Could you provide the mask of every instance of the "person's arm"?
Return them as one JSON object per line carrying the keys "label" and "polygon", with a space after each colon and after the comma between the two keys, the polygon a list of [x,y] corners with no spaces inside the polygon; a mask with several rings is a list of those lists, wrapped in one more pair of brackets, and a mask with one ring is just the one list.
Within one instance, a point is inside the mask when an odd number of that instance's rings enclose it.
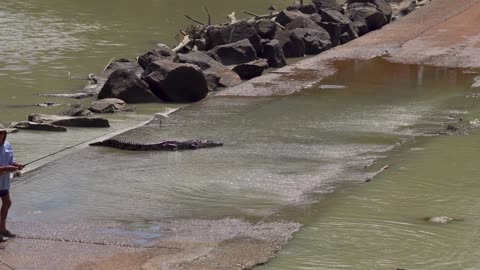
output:
{"label": "person's arm", "polygon": [[12,165],[7,165],[9,166],[0,166],[0,174],[10,173],[14,172],[18,170],[18,168]]}

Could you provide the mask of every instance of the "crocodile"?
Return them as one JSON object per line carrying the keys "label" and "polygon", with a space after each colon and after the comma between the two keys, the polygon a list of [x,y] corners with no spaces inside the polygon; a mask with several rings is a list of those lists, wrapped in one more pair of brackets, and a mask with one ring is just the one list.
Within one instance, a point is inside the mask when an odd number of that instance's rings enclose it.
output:
{"label": "crocodile", "polygon": [[179,140],[175,139],[169,140],[164,140],[154,143],[136,143],[123,141],[115,139],[108,139],[100,142],[91,143],[90,146],[104,146],[111,147],[124,150],[137,151],[168,151],[189,150],[193,150],[201,148],[207,148],[218,147],[223,146],[223,143],[208,141],[210,140]]}

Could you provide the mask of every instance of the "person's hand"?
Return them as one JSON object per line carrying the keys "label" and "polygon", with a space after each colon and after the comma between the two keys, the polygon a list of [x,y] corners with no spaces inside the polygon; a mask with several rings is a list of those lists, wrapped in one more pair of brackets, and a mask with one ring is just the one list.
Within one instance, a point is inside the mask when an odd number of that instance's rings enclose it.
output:
{"label": "person's hand", "polygon": [[25,165],[19,164],[15,164],[12,166],[14,166],[18,169],[16,170],[20,170],[20,171],[24,169],[25,167]]}

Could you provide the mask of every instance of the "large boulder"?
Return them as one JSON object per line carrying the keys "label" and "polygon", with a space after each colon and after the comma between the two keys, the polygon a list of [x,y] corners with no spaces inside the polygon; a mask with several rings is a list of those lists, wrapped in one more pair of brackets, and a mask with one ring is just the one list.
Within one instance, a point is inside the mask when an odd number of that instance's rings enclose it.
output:
{"label": "large boulder", "polygon": [[79,117],[59,116],[55,115],[33,114],[28,115],[28,121],[31,122],[67,127],[110,127],[108,120],[103,118],[89,117]]}
{"label": "large boulder", "polygon": [[169,47],[163,44],[158,44],[158,48],[151,50],[140,56],[139,55],[138,61],[139,65],[145,69],[149,64],[158,60],[165,60],[176,61],[177,57],[176,53],[172,51]]}
{"label": "large boulder", "polygon": [[299,28],[304,28],[320,30],[320,31],[323,30],[320,26],[309,18],[305,17],[298,17],[286,25],[286,29],[291,30]]}
{"label": "large boulder", "polygon": [[287,11],[299,11],[305,14],[314,14],[318,12],[318,11],[315,5],[313,4],[304,5],[298,4],[297,4],[287,7]]}
{"label": "large boulder", "polygon": [[329,34],[326,30],[322,29],[318,30],[316,29],[298,28],[293,31],[296,35],[302,39],[305,45],[305,53],[311,55],[320,53],[331,48],[332,48],[332,42]]}
{"label": "large boulder", "polygon": [[113,98],[117,98],[129,103],[159,102],[158,98],[150,91],[148,84],[136,76],[132,71],[120,69],[111,74],[98,95],[98,99]]}
{"label": "large boulder", "polygon": [[248,39],[254,48],[256,52],[261,52],[261,47],[260,43],[261,37],[257,33],[253,24],[243,20],[236,23],[225,26],[214,26],[210,27],[207,31],[207,47],[211,49],[217,46],[227,44],[233,43],[244,39]]}
{"label": "large boulder", "polygon": [[282,47],[280,43],[277,39],[274,39],[264,45],[263,48],[261,56],[262,58],[267,59],[268,65],[273,68],[278,68],[286,66],[286,60]]}
{"label": "large boulder", "polygon": [[198,51],[193,51],[187,54],[178,54],[180,64],[181,63],[186,63],[193,64],[199,66],[203,70],[208,82],[210,90],[212,90],[216,87],[213,87],[216,80],[215,77],[219,77],[218,83],[220,86],[231,87],[240,84],[241,80],[239,76],[234,72],[208,55],[202,52]]}
{"label": "large boulder", "polygon": [[285,26],[294,20],[300,17],[309,17],[309,15],[303,13],[297,10],[292,11],[284,10],[280,12],[275,19],[276,22],[283,26]]}
{"label": "large boulder", "polygon": [[288,58],[303,57],[305,54],[305,45],[302,39],[296,35],[293,31],[289,30],[284,30],[276,33],[275,37],[279,42],[281,47],[282,47],[285,57]]}
{"label": "large boulder", "polygon": [[104,99],[101,99],[92,103],[89,109],[91,112],[98,113],[113,113],[127,110],[127,106],[125,102],[123,100],[115,98],[108,98]]}
{"label": "large boulder", "polygon": [[232,43],[218,46],[212,49],[210,52],[215,54],[220,60],[222,64],[227,65],[235,65],[252,61],[256,59],[257,55],[256,51],[248,39],[245,39]]}
{"label": "large boulder", "polygon": [[387,1],[383,0],[347,0],[347,10],[349,5],[356,3],[369,3],[375,5],[378,10],[386,17],[388,23],[389,21],[390,23],[392,16],[392,8],[390,4]]}
{"label": "large boulder", "polygon": [[263,74],[264,70],[268,69],[268,63],[266,59],[259,59],[261,60],[257,60],[247,63],[238,65],[233,68],[233,72],[234,70],[242,79],[247,80],[260,76]]}
{"label": "large boulder", "polygon": [[206,97],[209,91],[206,79],[201,69],[197,65],[180,63],[176,63],[166,60],[159,60],[150,64],[142,75],[142,77],[149,85],[152,92],[162,100],[168,102],[196,102]]}
{"label": "large boulder", "polygon": [[104,72],[104,74],[105,78],[109,77],[112,73],[119,69],[126,70],[133,72],[138,77],[140,77],[143,72],[143,69],[137,62],[133,62],[127,59],[121,58],[111,62],[106,68]]}
{"label": "large boulder", "polygon": [[363,35],[371,31],[379,29],[389,23],[386,17],[375,5],[368,3],[355,3],[348,5],[347,9],[346,14],[351,21],[352,21],[359,31],[359,35]]}
{"label": "large boulder", "polygon": [[[348,38],[340,43],[344,43],[348,41],[352,40],[358,37],[359,31],[354,24],[351,19],[350,19],[345,15],[341,13],[336,10],[330,9],[322,10],[322,22],[320,25],[323,27],[325,23],[337,24],[341,29],[340,35]],[[332,27],[334,26],[329,26]]]}
{"label": "large boulder", "polygon": [[341,44],[340,39],[342,32],[342,28],[340,24],[333,23],[329,22],[321,22],[319,25],[325,30],[328,32],[331,39],[332,45],[333,47],[337,46]]}
{"label": "large boulder", "polygon": [[274,22],[270,20],[261,20],[255,24],[255,28],[259,36],[264,39],[273,39],[273,38],[275,34],[279,29],[278,25]]}

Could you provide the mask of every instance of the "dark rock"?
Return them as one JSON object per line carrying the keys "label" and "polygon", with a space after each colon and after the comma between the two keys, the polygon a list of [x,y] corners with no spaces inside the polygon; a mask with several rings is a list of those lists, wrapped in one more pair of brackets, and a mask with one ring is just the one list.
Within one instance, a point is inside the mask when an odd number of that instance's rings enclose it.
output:
{"label": "dark rock", "polygon": [[234,65],[238,64],[245,63],[255,60],[257,57],[256,52],[254,48],[248,39],[244,39],[234,43],[222,45],[218,46],[210,51],[214,53],[221,59],[221,63],[225,65]]}
{"label": "dark rock", "polygon": [[332,42],[330,36],[326,30],[320,28],[320,30],[303,28],[299,28],[292,31],[304,41],[305,47],[305,53],[311,55],[320,53],[331,48],[332,48]]}
{"label": "dark rock", "polygon": [[28,121],[37,123],[68,127],[110,127],[108,120],[101,118],[77,117],[61,116],[53,115],[33,114],[29,114]]}
{"label": "dark rock", "polygon": [[267,60],[263,59],[259,60],[257,60],[247,63],[238,65],[233,68],[233,72],[234,70],[242,79],[247,80],[257,77],[262,75],[264,70],[268,69],[268,64]]}
{"label": "dark rock", "polygon": [[205,78],[206,78],[209,91],[214,91],[220,84],[220,82],[221,78],[219,74],[211,72],[206,72],[204,71]]}
{"label": "dark rock", "polygon": [[269,39],[269,40],[273,39],[273,38],[275,34],[279,29],[278,25],[274,22],[270,20],[262,20],[258,22],[257,22],[255,26],[255,28],[259,36],[264,39]]}
{"label": "dark rock", "polygon": [[377,9],[375,5],[368,3],[353,3],[348,6],[346,13],[348,17],[354,24],[358,29],[361,36],[371,31],[379,29],[388,23],[387,19],[384,14]]}
{"label": "dark rock", "polygon": [[239,21],[239,22],[225,26],[219,26],[211,27],[207,32],[208,45],[207,47],[211,49],[217,46],[227,44],[233,43],[244,39],[248,39],[254,48],[257,53],[261,51],[260,41],[261,37],[257,33],[253,25],[246,21]]}
{"label": "dark rock", "polygon": [[309,18],[303,17],[298,17],[291,22],[286,25],[286,29],[291,30],[299,28],[304,28],[320,30],[320,31],[323,30],[320,26]]}
{"label": "dark rock", "polygon": [[312,2],[318,10],[325,9],[333,9],[338,7],[338,2],[337,4],[336,0],[313,0]]}
{"label": "dark rock", "polygon": [[197,65],[180,63],[176,63],[166,60],[159,60],[150,64],[142,75],[142,77],[149,85],[152,92],[162,100],[169,102],[196,102],[206,97],[209,91],[206,79],[201,69]]}
{"label": "dark rock", "polygon": [[322,23],[322,19],[321,14],[320,16],[318,13],[314,14],[313,14],[308,18],[317,24],[320,25],[321,21]]}
{"label": "dark rock", "polygon": [[305,45],[302,39],[296,35],[293,31],[289,30],[284,30],[276,33],[275,37],[279,42],[283,50],[283,52],[286,58],[301,57],[305,56]]}
{"label": "dark rock", "polygon": [[347,0],[347,10],[349,5],[356,3],[369,3],[375,5],[378,10],[386,17],[387,23],[391,21],[392,15],[392,8],[389,3],[388,3],[384,0]]}
{"label": "dark rock", "polygon": [[262,59],[263,58],[267,59],[268,63],[269,66],[273,68],[279,68],[285,66],[286,66],[286,62],[285,55],[284,55],[282,47],[279,41],[275,39],[273,39],[263,47],[262,55]]}
{"label": "dark rock", "polygon": [[92,103],[89,109],[91,111],[95,113],[113,113],[127,110],[127,106],[125,102],[123,100],[115,98],[108,98],[104,99],[101,99]]}
{"label": "dark rock", "polygon": [[231,87],[240,84],[241,80],[239,76],[233,71],[222,64],[216,61],[208,55],[202,52],[198,51],[194,51],[187,54],[179,54],[179,62],[193,64],[199,66],[203,70],[209,84],[209,88],[212,87],[212,78],[210,74],[216,74],[220,78],[219,82],[220,86]]}
{"label": "dark rock", "polygon": [[333,47],[341,44],[340,41],[340,37],[342,33],[341,31],[342,29],[340,24],[333,23],[327,22],[322,22],[321,21],[320,26],[328,32],[330,36],[332,44]]}
{"label": "dark rock", "polygon": [[133,72],[137,77],[140,77],[143,71],[143,69],[137,62],[133,62],[127,59],[120,58],[110,63],[107,67],[104,72],[105,78],[109,77],[112,73],[119,69],[126,70]]}
{"label": "dark rock", "polygon": [[11,127],[15,129],[31,130],[38,131],[46,131],[61,132],[65,132],[68,130],[64,127],[58,126],[50,124],[42,123],[38,123],[26,121],[21,121],[23,122],[13,123],[12,122]]}
{"label": "dark rock", "polygon": [[168,46],[161,44],[160,44],[158,48],[151,50],[144,54],[139,57],[138,60],[139,65],[145,69],[149,64],[158,60],[167,60],[175,62],[177,60],[177,56],[176,53],[171,50]]}
{"label": "dark rock", "polygon": [[64,112],[63,111],[63,115],[75,117],[82,116],[89,116],[93,115],[93,113],[82,105],[80,104],[73,104],[70,109]]}
{"label": "dark rock", "polygon": [[331,23],[339,25],[341,29],[341,36],[344,32],[348,33],[348,41],[352,40],[358,37],[358,33],[359,31],[351,20],[346,16],[335,10],[322,10],[322,17],[323,21],[322,26],[326,23]]}
{"label": "dark rock", "polygon": [[280,12],[275,19],[276,22],[283,26],[285,26],[294,20],[300,17],[309,17],[308,15],[304,14],[299,11],[292,11],[284,10]]}
{"label": "dark rock", "polygon": [[299,11],[302,13],[310,15],[311,14],[316,14],[318,11],[315,5],[314,4],[304,5],[297,4],[292,6],[287,7],[287,10],[290,11]]}
{"label": "dark rock", "polygon": [[98,95],[98,99],[113,98],[117,98],[129,103],[159,102],[158,98],[151,92],[147,83],[140,79],[131,71],[120,69],[112,73]]}

